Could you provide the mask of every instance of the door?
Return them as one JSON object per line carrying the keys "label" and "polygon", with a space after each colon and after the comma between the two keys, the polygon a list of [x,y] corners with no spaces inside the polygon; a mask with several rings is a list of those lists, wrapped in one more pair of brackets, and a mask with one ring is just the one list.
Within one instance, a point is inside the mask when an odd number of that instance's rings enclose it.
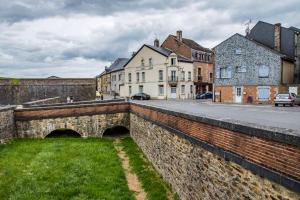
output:
{"label": "door", "polygon": [[236,87],[235,96],[235,102],[238,103],[242,103],[242,87]]}
{"label": "door", "polygon": [[174,87],[171,87],[171,97],[172,99],[176,99],[177,94],[176,93],[176,89],[178,88]]}

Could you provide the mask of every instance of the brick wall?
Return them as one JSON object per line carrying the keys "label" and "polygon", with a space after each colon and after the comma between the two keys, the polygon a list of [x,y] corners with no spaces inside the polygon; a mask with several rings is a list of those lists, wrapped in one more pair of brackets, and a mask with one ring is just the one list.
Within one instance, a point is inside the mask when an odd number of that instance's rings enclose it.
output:
{"label": "brick wall", "polygon": [[213,147],[208,145],[204,149],[201,143],[194,142],[190,140],[185,136],[181,136],[173,131],[146,119],[137,114],[132,113],[130,117],[130,132],[132,137],[140,147],[156,169],[171,186],[173,190],[177,193],[182,200],[192,200],[212,199],[216,200],[233,199],[268,199],[273,200],[292,199],[299,200],[300,194],[287,189],[279,184],[262,177],[225,157],[222,153],[218,154],[208,149],[213,149]]}
{"label": "brick wall", "polygon": [[[296,187],[295,185],[287,183],[290,177],[298,183],[298,192],[300,192],[300,146],[296,144],[286,144],[284,139],[282,142],[275,140],[250,135],[236,131],[230,130],[234,125],[229,125],[227,129],[206,123],[176,115],[170,114],[159,109],[152,109],[136,105],[131,105],[131,112],[156,122],[161,126],[165,126],[175,131],[180,132],[188,136],[211,145],[215,148],[224,150],[225,152],[229,152],[242,158],[239,164],[248,161],[255,164],[255,166],[259,166],[259,170],[251,169],[262,176],[267,176],[270,174],[269,178],[273,181],[283,184],[287,187]],[[266,167],[267,171],[263,171]],[[251,131],[249,128],[249,134]]]}
{"label": "brick wall", "polygon": [[0,144],[5,142],[14,138],[15,134],[15,130],[14,111],[14,107],[2,107],[4,108],[0,108]]}
{"label": "brick wall", "polygon": [[214,89],[215,92],[220,94],[218,95],[216,95],[215,98],[216,102],[234,102],[233,95],[233,87],[231,86],[216,86]]}

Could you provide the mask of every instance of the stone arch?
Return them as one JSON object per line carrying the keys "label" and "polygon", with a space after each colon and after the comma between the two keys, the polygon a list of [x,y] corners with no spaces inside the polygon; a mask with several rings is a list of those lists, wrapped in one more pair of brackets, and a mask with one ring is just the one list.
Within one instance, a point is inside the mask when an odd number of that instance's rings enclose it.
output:
{"label": "stone arch", "polygon": [[62,128],[58,128],[60,129],[56,129],[52,131],[46,135],[45,136],[44,138],[59,137],[82,137],[82,135],[78,132],[72,129]]}
{"label": "stone arch", "polygon": [[121,125],[114,125],[116,126],[112,126],[105,129],[102,134],[102,137],[108,136],[109,137],[116,137],[129,134],[129,128],[125,126]]}

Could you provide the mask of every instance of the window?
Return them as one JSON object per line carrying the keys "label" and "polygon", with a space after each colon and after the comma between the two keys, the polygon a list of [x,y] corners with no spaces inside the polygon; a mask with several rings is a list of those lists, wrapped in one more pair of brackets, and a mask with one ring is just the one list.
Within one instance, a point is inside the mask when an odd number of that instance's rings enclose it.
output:
{"label": "window", "polygon": [[185,94],[185,85],[181,85],[181,94]]}
{"label": "window", "polygon": [[260,65],[258,71],[260,79],[261,78],[265,78],[269,77],[269,67],[264,65]]}
{"label": "window", "polygon": [[139,72],[137,72],[136,75],[136,81],[139,82]]}
{"label": "window", "polygon": [[193,94],[193,85],[190,85],[190,93]]}
{"label": "window", "polygon": [[181,81],[185,81],[185,71],[182,71],[181,74]]}
{"label": "window", "polygon": [[145,72],[142,72],[142,82],[145,82]]}
{"label": "window", "polygon": [[211,59],[211,56],[209,54],[208,56],[208,61],[212,60]]}
{"label": "window", "polygon": [[177,71],[173,70],[171,72],[171,81],[177,81],[176,72]]}
{"label": "window", "polygon": [[237,48],[235,51],[236,56],[237,55],[241,55],[242,53],[242,52],[241,48]]}
{"label": "window", "polygon": [[129,95],[133,94],[132,93],[132,86],[129,86]]}
{"label": "window", "polygon": [[128,74],[128,80],[130,84],[132,80],[131,77],[131,73]]}
{"label": "window", "polygon": [[112,77],[112,81],[116,81],[116,75],[113,75]]}
{"label": "window", "polygon": [[120,73],[118,79],[119,77],[119,81],[121,81],[122,77],[122,73],[121,75]]}
{"label": "window", "polygon": [[248,70],[246,70],[246,66],[236,66],[236,73],[244,73]]}
{"label": "window", "polygon": [[258,86],[258,100],[261,101],[268,101],[270,96],[270,87],[266,86]]}
{"label": "window", "polygon": [[163,70],[159,70],[159,81],[163,81]]}
{"label": "window", "polygon": [[144,59],[142,57],[141,61],[141,65],[143,68],[144,64]]}
{"label": "window", "polygon": [[212,81],[213,77],[213,73],[210,73],[209,76],[210,81]]}
{"label": "window", "polygon": [[236,89],[236,96],[241,96],[241,88],[239,87],[237,88]]}
{"label": "window", "polygon": [[159,96],[163,96],[164,94],[164,85],[160,85],[158,86],[159,92]]}
{"label": "window", "polygon": [[143,93],[143,85],[140,85],[139,88],[139,93]]}
{"label": "window", "polygon": [[224,67],[220,69],[220,77],[223,78],[231,78],[231,71],[230,67]]}
{"label": "window", "polygon": [[188,74],[188,81],[191,81],[191,71],[189,71]]}
{"label": "window", "polygon": [[171,58],[171,65],[174,66],[176,65],[176,58]]}
{"label": "window", "polygon": [[152,65],[153,67],[152,58],[149,58],[149,64],[150,68]]}

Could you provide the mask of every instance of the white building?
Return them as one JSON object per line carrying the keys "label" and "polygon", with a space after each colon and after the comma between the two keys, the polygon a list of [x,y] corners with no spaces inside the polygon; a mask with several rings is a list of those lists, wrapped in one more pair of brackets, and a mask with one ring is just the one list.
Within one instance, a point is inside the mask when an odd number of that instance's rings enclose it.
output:
{"label": "white building", "polygon": [[193,71],[193,62],[189,59],[182,56],[178,55],[167,49],[159,46],[159,41],[155,39],[154,46],[144,44],[130,60],[124,65],[125,73],[125,84],[122,93],[125,96],[131,96],[137,93],[142,92],[150,95],[152,99],[168,99],[172,98],[183,99],[194,98]]}
{"label": "white building", "polygon": [[111,89],[110,93],[113,95],[115,93],[118,95],[120,95],[120,89],[124,84],[124,65],[127,63],[129,59],[127,58],[119,58],[115,60],[113,64],[109,67],[110,77],[111,85],[110,83]]}

